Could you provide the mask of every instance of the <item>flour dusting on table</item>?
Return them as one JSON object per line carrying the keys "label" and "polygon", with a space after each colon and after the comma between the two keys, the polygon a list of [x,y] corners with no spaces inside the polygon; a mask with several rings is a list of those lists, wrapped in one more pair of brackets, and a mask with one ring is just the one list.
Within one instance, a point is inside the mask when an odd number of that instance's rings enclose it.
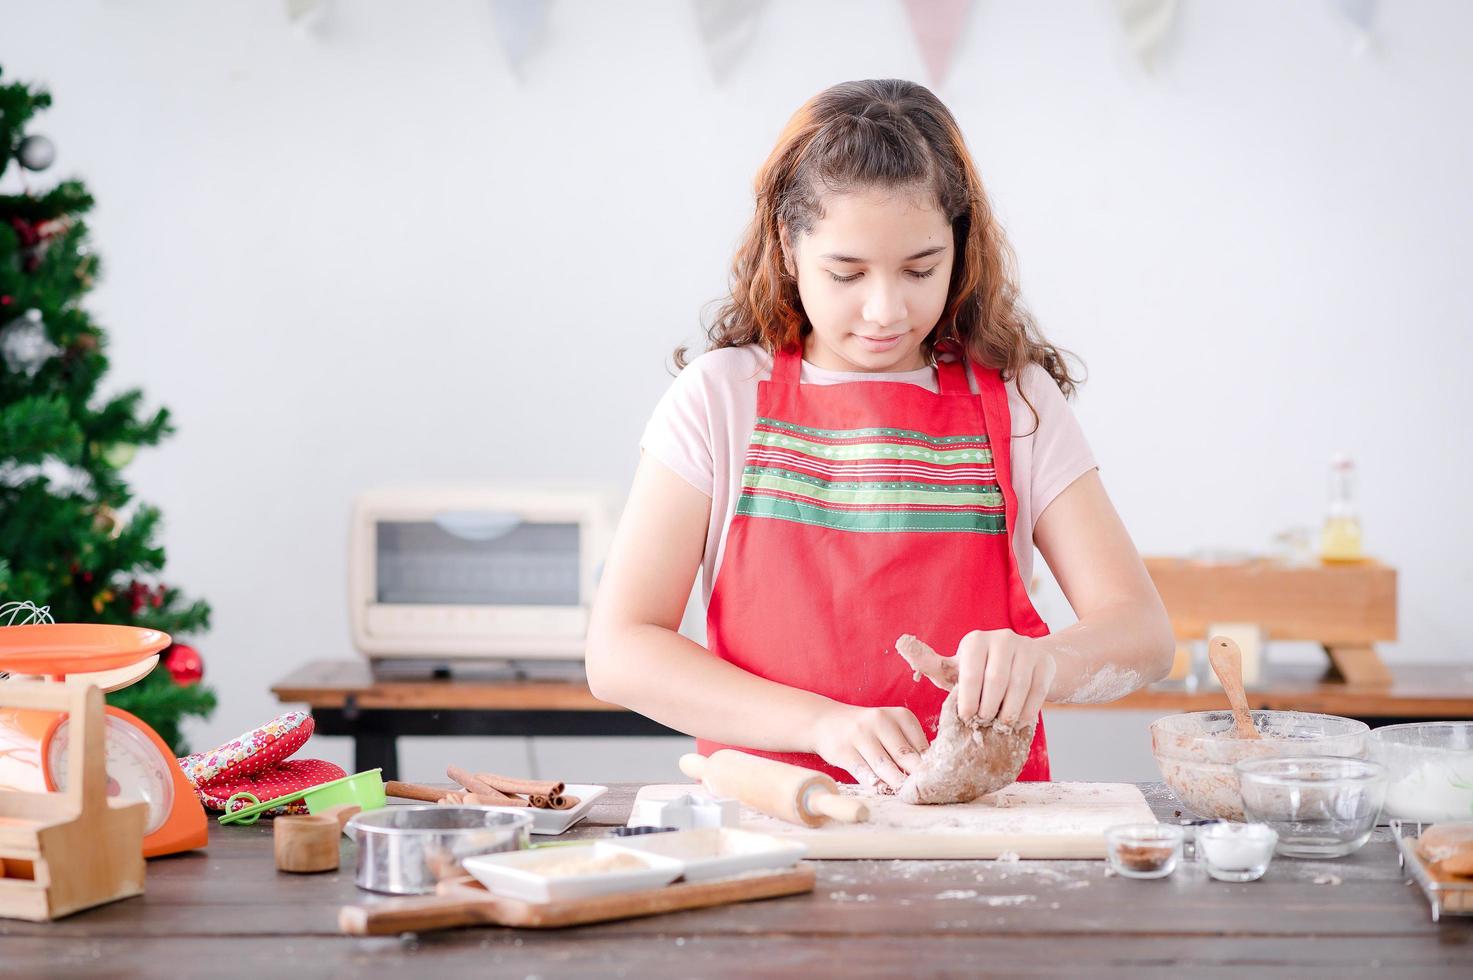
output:
{"label": "flour dusting on table", "polygon": [[[870,809],[870,820],[862,824],[827,823],[822,829],[825,834],[866,834],[881,830],[933,834],[1036,834],[1085,835],[1103,832],[1105,826],[1142,819],[1143,800],[1137,788],[1124,784],[1090,783],[1017,783],[972,802],[941,805],[913,805],[885,795],[873,796],[853,784],[840,787],[845,795],[863,798]],[[746,829],[771,833],[803,829],[743,806],[740,824]]]}

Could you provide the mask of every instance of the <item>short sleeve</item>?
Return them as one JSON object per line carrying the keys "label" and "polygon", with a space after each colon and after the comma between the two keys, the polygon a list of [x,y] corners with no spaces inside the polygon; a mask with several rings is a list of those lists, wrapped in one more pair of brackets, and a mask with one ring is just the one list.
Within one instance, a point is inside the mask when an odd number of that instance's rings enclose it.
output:
{"label": "short sleeve", "polygon": [[713,431],[710,396],[698,358],[678,374],[657,404],[645,427],[640,443],[642,449],[709,497],[713,495]]}
{"label": "short sleeve", "polygon": [[[1020,380],[1020,389],[1038,413],[1037,427],[1032,436],[1031,512],[1035,523],[1055,497],[1081,476],[1098,466],[1080,425],[1065,397],[1046,370],[1035,364],[1025,369]],[[1022,418],[1014,420],[1014,433],[1027,433],[1033,429],[1033,418],[1025,409]]]}

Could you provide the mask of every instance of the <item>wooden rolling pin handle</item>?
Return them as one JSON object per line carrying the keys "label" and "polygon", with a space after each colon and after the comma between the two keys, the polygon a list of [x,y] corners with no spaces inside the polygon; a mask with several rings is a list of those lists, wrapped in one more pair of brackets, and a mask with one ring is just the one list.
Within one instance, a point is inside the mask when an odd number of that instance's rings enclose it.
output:
{"label": "wooden rolling pin handle", "polygon": [[869,818],[869,809],[862,800],[814,790],[809,793],[804,802],[805,809],[840,822],[851,823],[867,822]]}
{"label": "wooden rolling pin handle", "polygon": [[385,784],[385,795],[393,798],[413,800],[430,803],[437,803],[441,797],[452,790],[392,780],[387,780]]}
{"label": "wooden rolling pin handle", "polygon": [[485,922],[493,902],[486,900],[460,900],[438,896],[428,896],[420,899],[410,899],[371,906],[347,905],[340,909],[338,924],[341,933],[360,936],[396,934],[476,925]]}
{"label": "wooden rolling pin handle", "polygon": [[697,753],[689,753],[681,756],[679,760],[679,767],[686,776],[697,781],[702,781],[706,770],[707,758]]}

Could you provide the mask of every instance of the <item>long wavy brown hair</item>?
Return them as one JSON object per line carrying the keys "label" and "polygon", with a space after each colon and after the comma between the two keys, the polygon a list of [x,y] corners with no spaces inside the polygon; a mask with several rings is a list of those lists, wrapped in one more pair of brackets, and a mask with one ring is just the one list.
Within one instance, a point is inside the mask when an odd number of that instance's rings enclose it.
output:
{"label": "long wavy brown hair", "polygon": [[[794,114],[755,179],[755,212],[733,261],[730,291],[707,328],[708,350],[759,343],[771,352],[801,341],[812,330],[800,301],[797,281],[786,272],[779,228],[786,224],[791,242],[823,218],[822,193],[872,188],[921,189],[932,194],[953,228],[955,252],[947,305],[922,347],[928,358],[939,345],[954,347],[1012,380],[1031,362],[1044,368],[1067,397],[1079,382],[1066,362],[1072,355],[1047,342],[1020,301],[1013,254],[995,217],[955,119],[941,101],[925,87],[902,79],[852,81],[836,85],[811,98]],[[686,367],[686,348],[680,347],[673,354],[677,369]]]}

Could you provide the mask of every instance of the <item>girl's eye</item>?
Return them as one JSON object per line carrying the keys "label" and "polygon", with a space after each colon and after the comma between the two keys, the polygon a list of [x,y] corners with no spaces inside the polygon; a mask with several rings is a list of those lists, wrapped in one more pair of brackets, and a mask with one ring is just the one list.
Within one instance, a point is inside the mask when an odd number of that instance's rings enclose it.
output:
{"label": "girl's eye", "polygon": [[[929,278],[934,274],[936,267],[934,266],[925,271],[907,270],[909,275],[916,279],[921,280]],[[842,276],[829,272],[832,280],[836,282],[845,283],[851,282],[857,280],[863,273],[855,273],[848,276]]]}

